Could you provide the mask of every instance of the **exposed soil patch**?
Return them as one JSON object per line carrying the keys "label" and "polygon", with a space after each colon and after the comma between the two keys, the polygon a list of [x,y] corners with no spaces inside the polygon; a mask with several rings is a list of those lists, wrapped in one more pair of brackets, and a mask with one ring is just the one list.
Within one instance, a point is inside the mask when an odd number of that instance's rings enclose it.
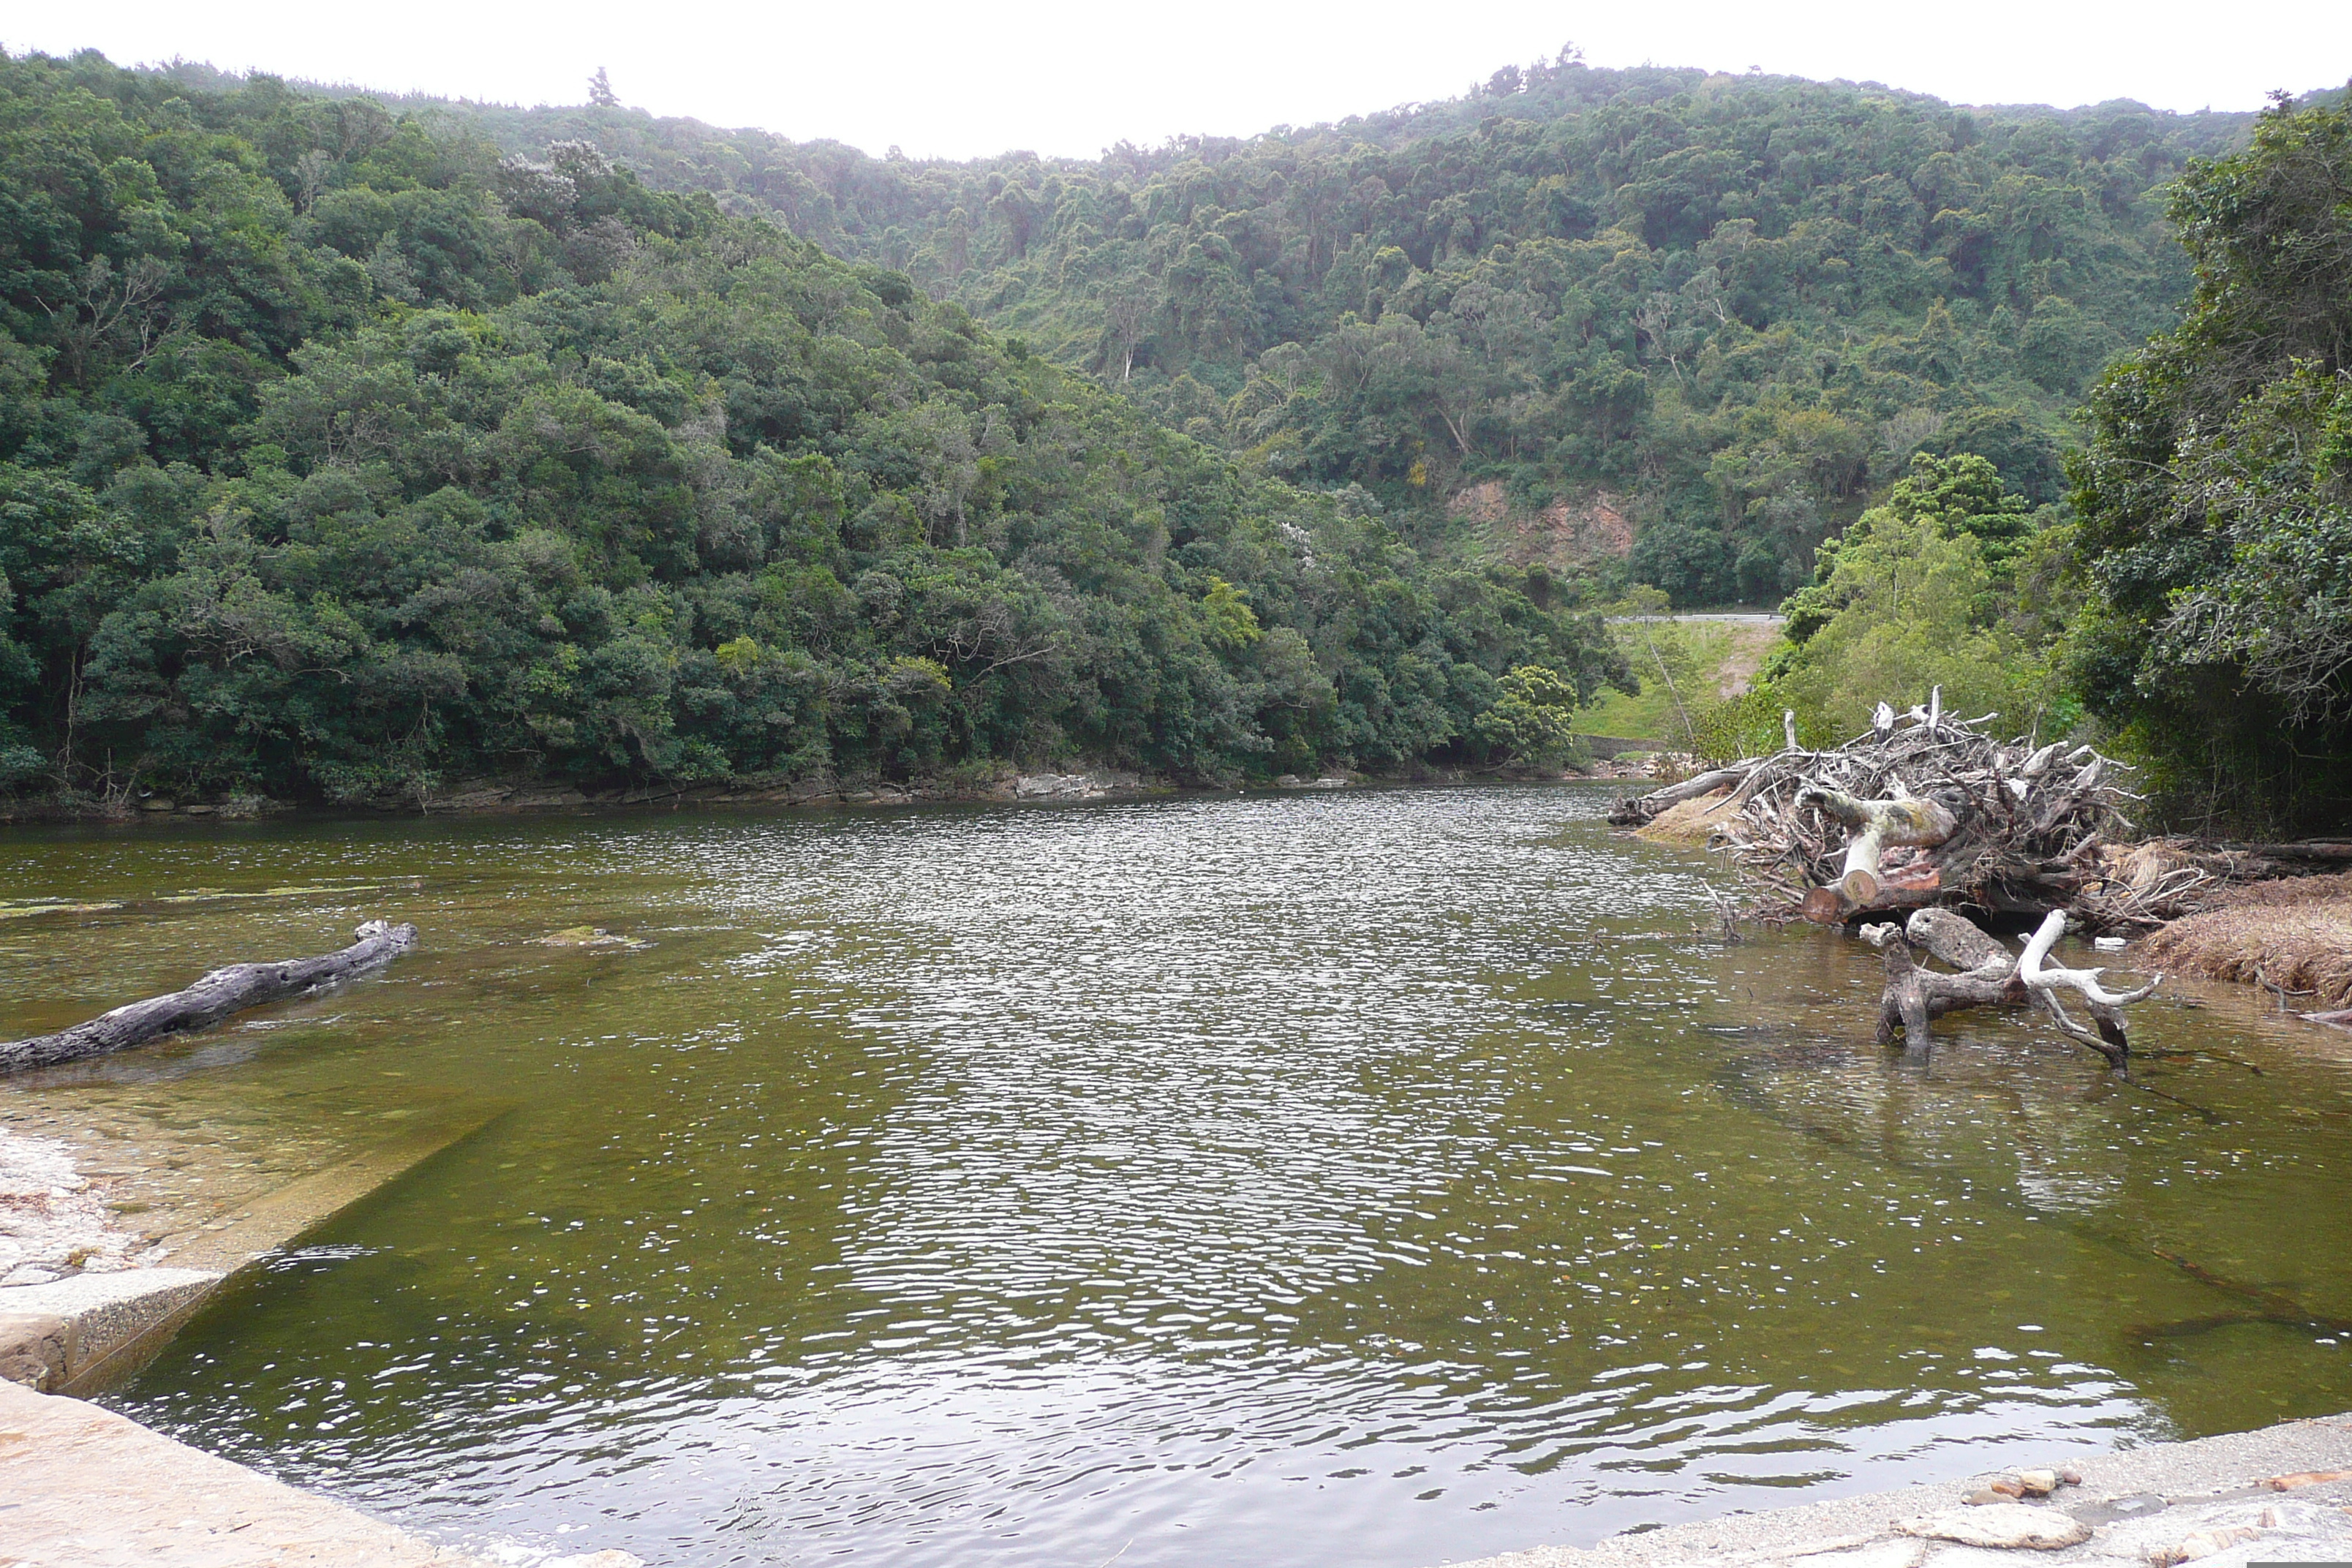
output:
{"label": "exposed soil patch", "polygon": [[1559,499],[1534,513],[1514,509],[1503,482],[1491,480],[1462,489],[1449,504],[1449,511],[1477,525],[1481,542],[1490,552],[1517,566],[1537,563],[1566,567],[1604,556],[1622,558],[1630,553],[1635,534],[1621,498],[1601,490],[1575,502]]}
{"label": "exposed soil patch", "polygon": [[1654,842],[1705,847],[1715,828],[1732,816],[1730,808],[1733,793],[1728,788],[1676,804],[1635,831],[1635,837]]}
{"label": "exposed soil patch", "polygon": [[1777,624],[1730,623],[1725,627],[1728,635],[1727,647],[1717,670],[1717,694],[1726,700],[1747,693],[1765,658],[1779,638],[1781,627]]}

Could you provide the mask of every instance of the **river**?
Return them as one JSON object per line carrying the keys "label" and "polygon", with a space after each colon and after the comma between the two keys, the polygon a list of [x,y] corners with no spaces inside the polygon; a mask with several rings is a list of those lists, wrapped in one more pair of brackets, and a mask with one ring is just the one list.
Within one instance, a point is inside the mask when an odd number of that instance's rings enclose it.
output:
{"label": "river", "polygon": [[[1626,841],[1602,825],[1607,788],[1563,785],[1204,797],[1078,805],[13,830],[0,844],[8,896],[99,906],[0,921],[0,1028],[25,1033],[180,984],[213,963],[325,950],[363,916],[415,920],[424,944],[383,978],[169,1047],[10,1083],[48,1114],[233,1129],[247,1145],[310,1150],[457,1107],[492,1116],[484,1129],[229,1288],[111,1405],[176,1436],[452,1542],[530,1553],[619,1546],[657,1565],[773,1563],[1407,1567],[1980,1467],[1993,1440],[2032,1458],[2352,1408],[2351,1054],[2249,994],[2171,985],[2133,1014],[2147,1060],[2131,1084],[2021,1017],[1972,1016],[1943,1026],[1932,1064],[1872,1047],[1877,954],[1810,928],[1710,942],[1706,858]],[[627,941],[550,946],[547,934],[586,925]]]}

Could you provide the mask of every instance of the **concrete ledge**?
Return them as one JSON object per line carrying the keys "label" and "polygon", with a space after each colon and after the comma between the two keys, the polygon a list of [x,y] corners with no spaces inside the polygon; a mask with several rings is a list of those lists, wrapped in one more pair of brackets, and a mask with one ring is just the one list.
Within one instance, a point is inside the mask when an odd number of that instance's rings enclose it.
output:
{"label": "concrete ledge", "polygon": [[46,1284],[0,1289],[0,1376],[43,1390],[75,1392],[93,1389],[144,1363],[196,1309],[225,1276],[215,1270],[152,1268],[79,1276]]}
{"label": "concrete ledge", "polygon": [[380,1564],[386,1568],[489,1568],[479,1559],[440,1547],[329,1500],[299,1491],[230,1462],[208,1456],[94,1405],[0,1384],[0,1561],[91,1568],[245,1568]]}
{"label": "concrete ledge", "polygon": [[176,1260],[198,1267],[138,1268],[77,1276],[39,1285],[0,1288],[0,1379],[38,1390],[79,1395],[95,1393],[132,1374],[163,1347],[225,1278],[277,1250],[346,1207],[487,1125],[505,1110],[495,1107],[432,1120],[232,1212],[173,1247]]}
{"label": "concrete ledge", "polygon": [[[233,1462],[211,1457],[96,1405],[0,1383],[0,1565],[48,1568],[496,1568],[491,1562],[423,1539],[330,1500],[298,1490]],[[639,1558],[610,1550],[546,1561],[541,1568],[642,1568]]]}
{"label": "concrete ledge", "polygon": [[429,1159],[481,1130],[509,1109],[501,1105],[436,1117],[224,1215],[203,1230],[174,1240],[170,1256],[181,1265],[230,1273],[278,1249]]}
{"label": "concrete ledge", "polygon": [[[224,1215],[176,1246],[176,1257],[208,1267],[131,1268],[0,1289],[0,1568],[129,1568],[162,1563],[176,1568],[489,1568],[493,1565],[199,1451],[82,1400],[34,1390],[90,1391],[126,1377],[160,1348],[235,1269],[272,1253],[352,1203],[486,1125],[503,1107],[478,1108],[457,1117],[442,1115]],[[639,1568],[627,1552],[606,1552],[548,1562],[542,1568]]]}

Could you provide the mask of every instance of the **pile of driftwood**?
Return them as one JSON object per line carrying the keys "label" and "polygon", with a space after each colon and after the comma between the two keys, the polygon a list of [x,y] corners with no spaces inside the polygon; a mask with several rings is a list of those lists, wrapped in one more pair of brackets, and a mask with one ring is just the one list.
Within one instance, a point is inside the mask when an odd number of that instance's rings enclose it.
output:
{"label": "pile of driftwood", "polygon": [[1965,721],[1943,714],[1938,696],[1902,714],[1881,703],[1872,730],[1835,748],[1812,752],[1797,745],[1793,713],[1783,716],[1788,745],[1618,803],[1609,819],[1622,826],[1643,826],[1681,803],[1722,796],[1711,838],[1769,897],[1754,913],[1770,919],[1796,911],[1822,923],[1853,922],[1937,905],[1970,905],[1996,917],[2036,917],[2055,907],[2089,932],[2144,931],[2208,907],[2212,895],[2235,884],[2352,868],[2352,840],[2246,844],[2171,837],[2138,839],[2126,807],[2139,798],[2119,782],[2131,770],[2087,746],[1999,739],[1986,728],[1995,716]]}
{"label": "pile of driftwood", "polygon": [[[2122,1009],[2155,989],[2107,990],[2098,970],[2065,969],[2048,961],[2073,911],[2094,929],[2168,919],[2211,873],[2190,863],[2137,864],[2115,840],[2131,829],[2119,765],[2089,747],[2000,739],[1987,729],[1996,715],[1964,721],[1943,713],[1939,693],[1903,715],[1881,703],[1869,733],[1819,752],[1798,745],[1793,714],[1783,716],[1787,746],[1620,804],[1611,820],[1638,826],[1685,801],[1722,797],[1710,840],[1780,901],[1766,916],[1796,911],[1822,923],[1866,921],[1872,914],[1895,913],[1896,920],[1862,924],[1860,934],[1885,951],[1886,974],[1877,1028],[1880,1041],[1927,1050],[1931,1020],[1955,1010],[1988,1005],[2039,1008],[2067,1036],[2096,1050],[2117,1070],[2127,1067],[2129,1044]],[[1992,917],[2031,914],[2040,922],[2018,954],[1948,905],[1969,905]],[[2092,1021],[2077,1023],[2056,993],[2076,991]],[[1952,973],[1926,968],[1920,958],[1940,960]]]}
{"label": "pile of driftwood", "polygon": [[2117,841],[2132,830],[2125,807],[2137,798],[2120,785],[2124,767],[2089,747],[2000,739],[1987,729],[1995,715],[1968,721],[1943,713],[1939,695],[1904,714],[1880,704],[1873,730],[1832,750],[1811,751],[1797,745],[1792,715],[1786,721],[1789,745],[1619,804],[1611,819],[1622,825],[1643,824],[1681,801],[1731,792],[1713,836],[1746,875],[1781,901],[1769,915],[1794,909],[1826,924],[1941,904],[1969,904],[1999,916],[2069,910],[2093,930],[2159,921],[2179,912],[2182,897],[2209,875],[2186,864],[2135,884],[2123,866]]}
{"label": "pile of driftwood", "polygon": [[[1793,714],[1784,715],[1785,746],[1617,804],[1612,822],[1640,826],[1675,808],[1705,808],[1710,841],[1769,895],[1755,915],[1854,925],[1887,955],[1878,1036],[1924,1050],[1932,1019],[1958,1008],[2000,1005],[2040,1008],[2066,1036],[2095,1049],[2120,1070],[2130,1048],[2122,1009],[2155,989],[2107,990],[2097,969],[2070,970],[2049,963],[2052,948],[2069,928],[2098,932],[2149,929],[2196,911],[2229,885],[2352,866],[2352,841],[2231,846],[2167,837],[2137,841],[2126,806],[2139,799],[2118,782],[2126,769],[2089,746],[1999,739],[1988,727],[1997,715],[1965,721],[1943,713],[1939,691],[1904,714],[1879,704],[1871,731],[1831,750],[1799,746]],[[2020,954],[1948,905],[1966,908],[1991,925],[2035,926]],[[2078,993],[2091,1023],[2079,1024],[2058,997],[2061,989]],[[1952,973],[1923,967],[1920,957],[1942,961]]]}

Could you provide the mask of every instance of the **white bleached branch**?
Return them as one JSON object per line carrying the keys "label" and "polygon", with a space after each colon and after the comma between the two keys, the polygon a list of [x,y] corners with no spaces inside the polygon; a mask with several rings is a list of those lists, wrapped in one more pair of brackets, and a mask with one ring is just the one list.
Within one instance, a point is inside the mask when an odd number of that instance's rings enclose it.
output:
{"label": "white bleached branch", "polygon": [[2099,983],[2104,968],[2073,969],[2047,964],[2045,960],[2068,924],[2063,910],[2053,910],[2026,943],[2019,963],[2018,975],[2029,988],[2045,993],[2062,985],[2078,991],[2090,1003],[2113,1007],[2137,1002],[2152,994],[2163,978],[2160,973],[2141,987],[2123,993],[2109,992]]}

